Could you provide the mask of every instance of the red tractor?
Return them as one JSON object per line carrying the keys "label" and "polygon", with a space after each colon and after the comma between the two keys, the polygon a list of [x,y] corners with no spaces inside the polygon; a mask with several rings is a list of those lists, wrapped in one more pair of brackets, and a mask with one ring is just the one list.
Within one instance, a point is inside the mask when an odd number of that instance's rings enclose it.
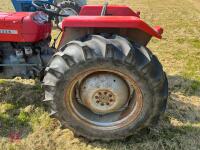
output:
{"label": "red tractor", "polygon": [[1,73],[7,77],[19,76],[33,78],[41,76],[45,91],[45,98],[44,102],[47,103],[51,111],[51,116],[57,118],[61,123],[63,127],[73,130],[76,135],[83,136],[91,140],[102,140],[106,141],[125,138],[142,129],[150,126],[154,124],[159,120],[159,116],[165,111],[168,95],[168,82],[162,66],[155,55],[146,47],[151,38],[154,37],[161,39],[163,29],[159,27],[152,28],[140,19],[139,13],[135,12],[128,7],[124,6],[105,5],[101,6],[87,5],[82,7],[79,16],[70,16],[65,18],[62,23],[62,36],[57,49],[50,47],[52,25],[51,20],[52,16],[63,16],[59,13],[63,8],[54,9],[42,7],[35,2],[32,4],[42,11],[34,12],[0,13],[0,67]]}

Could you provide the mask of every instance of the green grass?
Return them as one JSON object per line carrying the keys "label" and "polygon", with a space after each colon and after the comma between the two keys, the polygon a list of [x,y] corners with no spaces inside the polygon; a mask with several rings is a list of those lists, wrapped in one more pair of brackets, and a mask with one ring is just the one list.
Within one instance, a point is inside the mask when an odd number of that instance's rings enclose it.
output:
{"label": "green grass", "polygon": [[[121,0],[109,0],[113,4],[121,4],[128,5],[134,9],[141,11],[141,17],[151,25],[161,25],[164,29],[164,34],[162,40],[153,39],[148,46],[158,57],[167,73],[169,80],[170,94],[169,101],[166,113],[161,119],[159,125],[154,128],[150,129],[149,133],[143,131],[131,137],[124,141],[115,141],[108,143],[103,143],[98,141],[90,142],[83,138],[75,137],[71,131],[67,129],[60,129],[60,125],[58,121],[49,117],[45,110],[45,106],[41,104],[44,94],[38,81],[30,80],[24,80],[17,78],[10,80],[0,79],[0,149],[4,150],[7,149],[11,150],[14,149],[24,150],[29,149],[39,149],[52,150],[56,149],[60,150],[64,149],[75,150],[130,150],[139,149],[152,150],[156,149],[163,150],[176,150],[183,149],[188,150],[192,149],[195,150],[200,149],[200,60],[200,12],[199,8],[200,4],[200,0],[168,0],[164,1],[156,0],[143,0],[139,1]],[[2,0],[0,3],[0,11],[9,11],[13,9],[8,0]],[[10,140],[10,134],[20,134],[20,140]],[[90,0],[89,4],[103,4],[103,0]]]}

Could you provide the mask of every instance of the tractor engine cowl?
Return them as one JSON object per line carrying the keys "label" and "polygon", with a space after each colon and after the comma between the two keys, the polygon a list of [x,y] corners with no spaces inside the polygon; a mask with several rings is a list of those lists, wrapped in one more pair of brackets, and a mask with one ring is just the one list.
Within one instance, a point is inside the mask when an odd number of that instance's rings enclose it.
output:
{"label": "tractor engine cowl", "polygon": [[34,43],[47,39],[50,35],[51,37],[52,23],[47,20],[49,18],[41,12],[28,12],[8,13],[1,13],[0,11],[0,42],[17,42],[22,43],[27,42]]}

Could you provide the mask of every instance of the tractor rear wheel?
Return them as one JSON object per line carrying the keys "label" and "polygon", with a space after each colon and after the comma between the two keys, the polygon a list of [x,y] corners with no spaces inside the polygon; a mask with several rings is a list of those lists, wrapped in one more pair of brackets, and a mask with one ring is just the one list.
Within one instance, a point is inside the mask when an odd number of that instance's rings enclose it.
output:
{"label": "tractor rear wheel", "polygon": [[64,127],[72,129],[76,135],[83,136],[91,140],[100,140],[107,141],[117,139],[123,139],[133,134],[133,133],[151,125],[158,121],[160,115],[165,111],[168,94],[168,84],[166,76],[157,58],[145,47],[129,41],[121,36],[113,35],[111,36],[89,35],[78,41],[73,41],[65,45],[60,52],[56,53],[47,67],[44,79],[45,97],[44,101],[48,103],[51,109],[51,115],[59,119],[61,123]]}

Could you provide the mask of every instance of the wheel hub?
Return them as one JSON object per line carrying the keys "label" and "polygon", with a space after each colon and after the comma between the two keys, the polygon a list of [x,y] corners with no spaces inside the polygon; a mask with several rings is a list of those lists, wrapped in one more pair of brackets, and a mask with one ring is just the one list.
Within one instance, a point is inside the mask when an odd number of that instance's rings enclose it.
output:
{"label": "wheel hub", "polygon": [[114,93],[110,92],[112,91],[102,90],[100,90],[96,92],[93,97],[93,100],[96,101],[97,105],[98,103],[100,107],[111,107],[116,102],[115,99]]}
{"label": "wheel hub", "polygon": [[130,92],[128,84],[123,80],[123,78],[115,74],[109,73],[100,73],[98,74],[93,74],[87,77],[81,82],[80,87],[80,94],[81,102],[88,108],[92,111],[97,114],[105,114],[113,112],[118,111],[127,103],[129,98]]}

